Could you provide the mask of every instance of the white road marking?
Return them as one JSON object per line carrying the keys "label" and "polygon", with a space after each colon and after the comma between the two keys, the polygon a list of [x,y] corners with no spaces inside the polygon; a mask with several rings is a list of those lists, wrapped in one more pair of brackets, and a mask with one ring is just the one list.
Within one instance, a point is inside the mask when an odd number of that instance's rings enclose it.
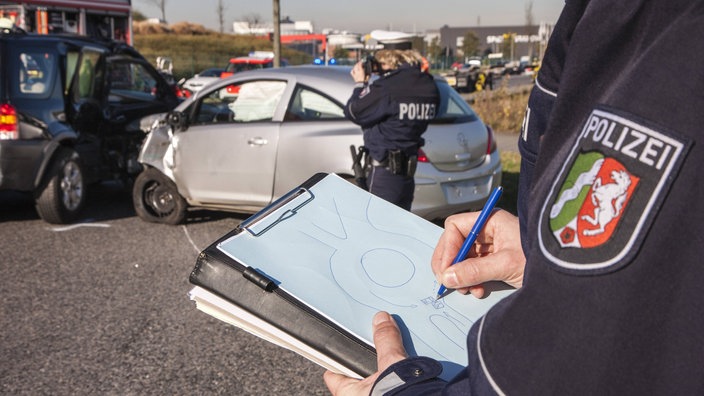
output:
{"label": "white road marking", "polygon": [[187,225],[182,225],[182,227],[187,238],[197,253],[200,253],[202,249],[201,248],[200,250],[191,237],[186,226]]}
{"label": "white road marking", "polygon": [[84,223],[79,223],[66,226],[56,227],[51,227],[46,229],[56,232],[62,232],[67,231],[81,227],[88,227],[107,228],[112,227],[108,224],[100,223],[82,222]]}

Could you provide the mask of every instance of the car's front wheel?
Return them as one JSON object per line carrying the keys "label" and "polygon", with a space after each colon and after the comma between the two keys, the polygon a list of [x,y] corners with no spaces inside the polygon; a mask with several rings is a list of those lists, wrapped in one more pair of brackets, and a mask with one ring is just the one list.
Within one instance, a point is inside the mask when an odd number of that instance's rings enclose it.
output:
{"label": "car's front wheel", "polygon": [[76,152],[68,148],[60,148],[57,152],[53,161],[39,189],[35,202],[35,207],[40,217],[46,222],[56,224],[66,224],[75,220],[78,216],[85,203],[87,191],[83,171]]}
{"label": "car's front wheel", "polygon": [[134,183],[132,195],[135,211],[140,218],[146,221],[174,225],[184,222],[187,212],[187,204],[183,197],[179,194],[175,183],[155,168],[147,168],[137,177]]}

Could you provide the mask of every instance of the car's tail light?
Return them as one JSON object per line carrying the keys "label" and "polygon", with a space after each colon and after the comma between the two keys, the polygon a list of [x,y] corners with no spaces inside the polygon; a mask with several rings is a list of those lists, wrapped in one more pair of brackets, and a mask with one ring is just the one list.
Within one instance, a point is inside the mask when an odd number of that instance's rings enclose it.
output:
{"label": "car's tail light", "polygon": [[17,121],[17,116],[16,111],[14,107],[8,104],[2,104],[0,107],[0,140],[14,140],[19,138],[18,128]]}
{"label": "car's tail light", "polygon": [[182,98],[188,98],[192,95],[191,91],[185,88],[182,88],[178,86],[174,86],[173,89],[177,97]]}
{"label": "car's tail light", "polygon": [[493,129],[488,125],[486,125],[487,131],[487,142],[488,140],[486,154],[490,154],[497,150],[497,145],[494,134]]}
{"label": "car's tail light", "polygon": [[427,156],[422,149],[419,148],[418,150],[417,157],[417,161],[420,162],[425,163],[429,162],[429,160]]}

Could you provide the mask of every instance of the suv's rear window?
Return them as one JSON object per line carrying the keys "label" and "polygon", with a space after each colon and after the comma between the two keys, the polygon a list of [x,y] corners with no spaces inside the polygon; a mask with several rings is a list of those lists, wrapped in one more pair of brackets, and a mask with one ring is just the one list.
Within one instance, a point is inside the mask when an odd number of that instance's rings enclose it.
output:
{"label": "suv's rear window", "polygon": [[57,70],[56,54],[47,49],[40,49],[17,49],[11,57],[13,69],[10,73],[11,78],[10,83],[14,95],[21,97],[47,97],[52,89]]}

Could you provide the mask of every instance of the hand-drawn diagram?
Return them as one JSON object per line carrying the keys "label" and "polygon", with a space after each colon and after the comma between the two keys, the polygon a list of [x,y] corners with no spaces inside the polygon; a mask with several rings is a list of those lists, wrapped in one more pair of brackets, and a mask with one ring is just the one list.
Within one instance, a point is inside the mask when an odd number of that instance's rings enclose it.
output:
{"label": "hand-drawn diagram", "polygon": [[506,293],[499,293],[484,301],[454,293],[436,302],[435,297],[439,286],[430,268],[430,260],[436,243],[442,231],[439,227],[374,196],[340,179],[327,177],[311,189],[315,199],[259,236],[244,233],[223,243],[220,248],[241,262],[250,264],[280,283],[281,287],[351,332],[372,343],[371,320],[376,312],[384,310],[398,317],[404,334],[404,343],[409,354],[429,356],[441,361],[444,367],[443,377],[450,377],[466,364],[466,336],[472,324]]}

